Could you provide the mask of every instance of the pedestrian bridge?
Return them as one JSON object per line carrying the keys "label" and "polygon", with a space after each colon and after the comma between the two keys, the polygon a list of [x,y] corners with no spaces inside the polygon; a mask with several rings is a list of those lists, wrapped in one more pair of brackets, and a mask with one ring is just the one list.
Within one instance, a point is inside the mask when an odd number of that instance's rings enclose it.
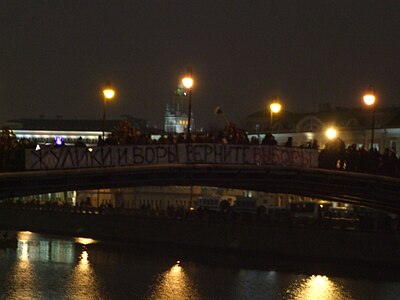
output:
{"label": "pedestrian bridge", "polygon": [[294,194],[341,202],[345,202],[379,209],[395,213],[400,213],[400,179],[382,176],[320,169],[307,167],[272,165],[242,164],[177,163],[166,163],[162,164],[154,164],[110,167],[101,167],[13,172],[0,174],[0,198],[5,198],[62,191],[143,186],[194,185],[253,190],[266,192]]}

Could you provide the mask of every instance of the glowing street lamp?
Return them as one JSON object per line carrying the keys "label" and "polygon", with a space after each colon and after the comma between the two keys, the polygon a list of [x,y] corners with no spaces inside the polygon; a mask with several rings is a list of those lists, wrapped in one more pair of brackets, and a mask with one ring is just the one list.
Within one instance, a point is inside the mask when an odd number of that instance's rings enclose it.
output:
{"label": "glowing street lamp", "polygon": [[280,103],[276,100],[274,100],[274,102],[270,104],[269,108],[270,110],[270,130],[272,134],[273,119],[273,115],[275,112],[275,114],[280,112],[282,107]]}
{"label": "glowing street lamp", "polygon": [[188,66],[186,76],[182,79],[182,83],[185,88],[188,89],[189,93],[189,97],[188,114],[188,123],[187,127],[188,137],[190,141],[191,127],[191,103],[192,87],[194,82],[192,76],[192,69],[189,67]]}
{"label": "glowing street lamp", "polygon": [[103,120],[103,128],[102,137],[104,142],[105,132],[105,128],[106,110],[106,105],[107,101],[110,101],[115,95],[115,91],[111,86],[111,82],[109,81],[107,81],[105,86],[103,90],[104,100]]}
{"label": "glowing street lamp", "polygon": [[368,92],[363,96],[363,100],[364,102],[367,106],[372,108],[372,114],[371,133],[371,150],[373,150],[374,140],[375,120],[375,104],[376,100],[375,91],[374,87],[371,84],[368,89]]}
{"label": "glowing street lamp", "polygon": [[337,136],[337,130],[335,128],[331,127],[327,129],[325,133],[326,137],[330,140],[332,140],[336,138]]}

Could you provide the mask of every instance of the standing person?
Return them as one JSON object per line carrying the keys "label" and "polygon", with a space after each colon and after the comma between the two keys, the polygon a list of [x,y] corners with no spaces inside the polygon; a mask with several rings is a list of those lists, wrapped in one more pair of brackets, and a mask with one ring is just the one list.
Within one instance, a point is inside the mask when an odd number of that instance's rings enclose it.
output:
{"label": "standing person", "polygon": [[100,136],[99,134],[98,139],[97,145],[100,146],[104,146],[105,144],[105,143],[101,135]]}
{"label": "standing person", "polygon": [[75,147],[86,147],[86,145],[83,141],[82,137],[79,137],[75,143]]}
{"label": "standing person", "polygon": [[311,148],[313,149],[317,149],[318,151],[319,147],[318,141],[319,140],[315,139],[312,141]]}
{"label": "standing person", "polygon": [[283,145],[286,147],[293,147],[293,137],[288,137],[288,138],[285,144]]}
{"label": "standing person", "polygon": [[353,145],[348,146],[346,153],[346,159],[345,157],[346,163],[346,170],[349,171],[357,171],[358,169],[359,162],[358,161],[359,154],[357,149],[357,145],[355,144],[351,144]]}

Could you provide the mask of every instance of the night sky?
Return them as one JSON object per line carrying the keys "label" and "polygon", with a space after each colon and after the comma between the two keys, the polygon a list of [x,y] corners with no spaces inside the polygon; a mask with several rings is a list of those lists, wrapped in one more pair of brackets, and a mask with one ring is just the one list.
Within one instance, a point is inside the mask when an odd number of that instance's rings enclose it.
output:
{"label": "night sky", "polygon": [[317,111],[319,103],[330,102],[337,106],[360,106],[362,92],[372,83],[378,92],[380,106],[399,106],[400,94],[400,2],[384,0],[368,1],[334,0],[241,0],[189,0],[185,1],[165,0],[122,1],[2,0],[0,4],[0,122],[15,118],[53,118],[60,116],[65,119],[102,119],[102,85],[109,79],[117,89],[116,101],[107,105],[107,118],[119,118],[124,114],[147,119],[150,125],[163,126],[166,103],[171,102],[174,91],[187,66],[192,66],[195,79],[193,90],[193,109],[197,125],[206,128],[218,118],[213,113],[216,106],[221,106],[228,118],[238,123],[247,115],[266,107],[267,102],[276,94],[286,109],[295,112]]}

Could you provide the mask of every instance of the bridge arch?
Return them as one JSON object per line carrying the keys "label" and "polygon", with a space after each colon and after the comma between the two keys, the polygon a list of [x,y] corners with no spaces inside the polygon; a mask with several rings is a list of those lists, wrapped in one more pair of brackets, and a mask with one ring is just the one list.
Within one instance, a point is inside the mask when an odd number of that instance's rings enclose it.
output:
{"label": "bridge arch", "polygon": [[0,174],[0,198],[6,198],[52,192],[57,192],[71,190],[144,186],[189,185],[212,186],[226,188],[245,189],[265,192],[293,194],[370,207],[394,213],[400,213],[400,179],[366,174],[308,168],[275,166],[271,165],[227,165],[205,164],[163,164],[105,168],[95,168],[41,171],[30,171],[7,173]]}

